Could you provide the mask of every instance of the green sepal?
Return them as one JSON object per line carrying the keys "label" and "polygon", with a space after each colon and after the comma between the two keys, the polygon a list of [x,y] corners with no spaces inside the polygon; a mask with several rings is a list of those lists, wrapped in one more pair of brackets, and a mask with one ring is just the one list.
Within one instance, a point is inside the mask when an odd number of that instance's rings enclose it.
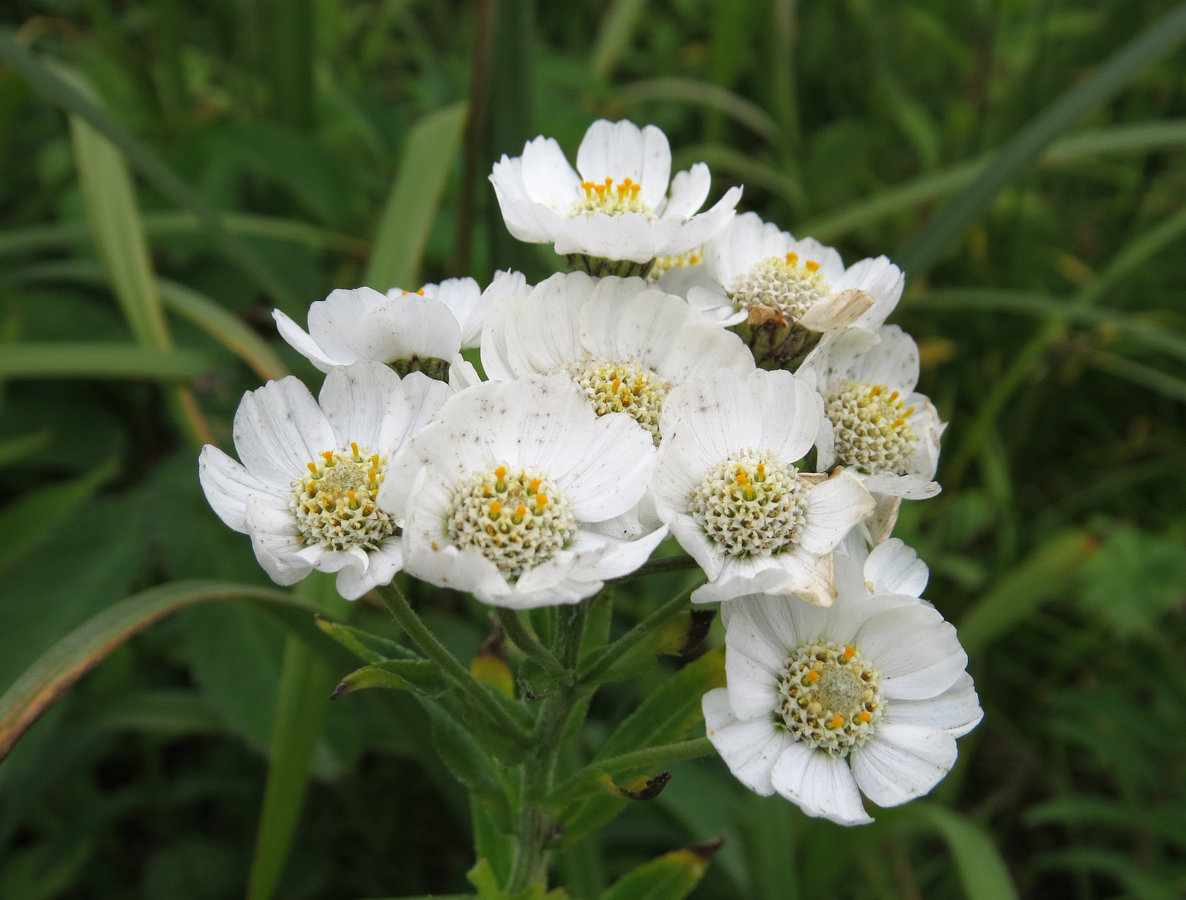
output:
{"label": "green sepal", "polygon": [[712,857],[723,843],[723,838],[712,842],[695,845],[668,853],[663,856],[642,865],[623,876],[602,894],[601,900],[681,900],[692,891],[703,875]]}
{"label": "green sepal", "polygon": [[436,696],[445,690],[448,685],[435,664],[425,660],[388,659],[361,668],[344,677],[331,694],[330,700],[359,690],[371,688],[383,688],[410,691],[419,695]]}
{"label": "green sepal", "polygon": [[320,619],[315,620],[319,629],[365,662],[374,664],[393,659],[398,660],[419,660],[423,657],[414,651],[394,641],[355,627]]}

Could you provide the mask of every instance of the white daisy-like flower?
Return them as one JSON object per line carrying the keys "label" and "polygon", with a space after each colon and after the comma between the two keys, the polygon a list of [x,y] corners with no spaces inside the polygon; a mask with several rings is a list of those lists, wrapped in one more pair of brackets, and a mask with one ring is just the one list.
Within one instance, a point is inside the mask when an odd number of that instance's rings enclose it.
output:
{"label": "white daisy-like flower", "polygon": [[[592,274],[641,274],[654,257],[685,253],[701,246],[727,224],[742,193],[734,186],[708,211],[697,213],[708,195],[711,175],[703,162],[670,178],[671,154],[666,136],[656,126],[600,120],[590,126],[579,147],[574,171],[555,139],[540,136],[525,145],[523,155],[512,159],[504,155],[490,176],[509,232],[517,239],[533,243],[552,243],[557,253],[572,257],[573,264],[583,262]],[[636,266],[614,266],[605,261],[634,262]]]}
{"label": "white daisy-like flower", "polygon": [[822,416],[822,402],[809,381],[784,371],[755,370],[744,377],[729,375],[688,383],[672,390],[665,403],[660,425],[663,437],[651,493],[657,514],[710,580],[691,595],[694,602],[726,600],[749,593],[796,594],[813,603],[829,605],[835,597],[831,552],[848,531],[874,509],[869,492],[850,474],[841,470],[829,477],[800,471],[795,465],[813,446]]}
{"label": "white daisy-like flower", "polygon": [[800,371],[814,371],[817,387],[824,400],[827,423],[816,440],[820,468],[842,465],[857,475],[873,495],[920,499],[938,495],[941,486],[933,480],[937,468],[941,435],[945,427],[929,398],[914,391],[919,375],[919,354],[915,341],[896,326],[882,326],[877,333],[879,340],[870,347],[858,330],[847,330],[817,349]]}
{"label": "white daisy-like flower", "polygon": [[953,766],[957,757],[956,738],[973,729],[983,716],[955,629],[930,605],[909,594],[843,595],[828,609],[807,605],[792,597],[753,595],[724,604],[727,686],[705,694],[702,704],[708,736],[737,779],[760,795],[780,794],[798,805],[806,814],[846,825],[870,823],[860,793],[882,807],[896,806],[929,792]]}
{"label": "white daisy-like flower", "polygon": [[418,370],[441,380],[450,379],[457,388],[479,381],[476,372],[460,355],[461,348],[476,347],[485,317],[492,305],[526,286],[521,273],[499,271],[484,292],[473,279],[453,279],[437,284],[428,284],[413,292],[394,287],[384,294],[368,287],[335,290],[324,300],[311,303],[308,315],[308,333],[281,310],[272,312],[281,336],[323,373],[367,358],[392,366],[402,375]]}
{"label": "white daisy-like flower", "polygon": [[897,538],[890,538],[870,549],[863,540],[854,540],[851,533],[836,549],[834,554],[835,583],[839,596],[854,596],[884,594],[901,594],[920,598],[929,580],[929,569],[913,549]]}
{"label": "white daisy-like flower", "polygon": [[904,274],[884,256],[862,260],[846,268],[838,252],[810,238],[797,239],[750,212],[735,217],[724,230],[704,247],[703,265],[670,269],[658,282],[661,288],[683,296],[700,312],[727,327],[747,323],[753,332],[748,339],[758,358],[796,365],[813,348],[820,335],[851,327],[860,329],[868,340],[897,304],[904,286]]}
{"label": "white daisy-like flower", "polygon": [[376,497],[395,452],[424,425],[451,392],[448,386],[416,372],[402,379],[381,363],[365,361],[329,373],[317,401],[299,379],[290,376],[245,394],[234,418],[233,437],[241,464],[211,444],[204,447],[199,457],[199,477],[209,503],[228,527],[250,536],[258,560],[273,581],[286,586],[305,578],[313,569],[337,573],[336,586],[341,596],[353,600],[375,586],[388,583],[403,565],[399,520],[377,506]]}
{"label": "white daisy-like flower", "polygon": [[489,317],[482,339],[481,359],[488,378],[508,381],[534,374],[566,374],[581,386],[597,413],[625,412],[646,429],[658,445],[660,416],[665,397],[674,386],[695,377],[727,373],[743,374],[756,368],[751,354],[737,336],[698,318],[682,299],[650,288],[640,277],[593,279],[582,272],[554,275],[534,288],[498,305]]}
{"label": "white daisy-like flower", "polygon": [[379,507],[404,520],[405,569],[430,583],[468,592],[491,605],[522,608],[577,602],[600,589],[605,579],[623,576],[641,565],[667,533],[662,526],[634,540],[621,539],[647,487],[656,454],[651,438],[626,415],[596,416],[582,391],[565,376],[535,377],[515,382],[484,382],[455,395],[441,408],[432,424],[411,440],[392,462],[379,496]]}

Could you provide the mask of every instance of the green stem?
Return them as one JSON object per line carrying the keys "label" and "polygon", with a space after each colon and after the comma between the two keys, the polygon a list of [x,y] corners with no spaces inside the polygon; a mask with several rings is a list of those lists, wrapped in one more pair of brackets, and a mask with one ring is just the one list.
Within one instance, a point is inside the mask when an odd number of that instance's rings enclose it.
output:
{"label": "green stem", "polygon": [[707,738],[697,738],[690,740],[647,748],[594,762],[567,779],[553,791],[553,797],[567,801],[577,794],[584,792],[594,785],[600,775],[607,775],[613,778],[631,770],[658,768],[676,762],[712,755],[716,750]]}
{"label": "green stem", "polygon": [[556,658],[566,672],[566,680],[543,701],[540,716],[531,737],[535,750],[522,765],[516,851],[506,891],[513,894],[535,884],[545,884],[553,834],[553,824],[546,808],[546,801],[552,790],[559,753],[567,722],[584,692],[575,685],[573,677],[579,666],[580,651],[590,600],[558,608],[554,645]]}
{"label": "green stem", "polygon": [[572,683],[572,672],[564,667],[549,650],[542,645],[528,630],[517,611],[501,608],[498,612],[499,620],[507,636],[523,653],[543,666],[548,673],[565,683]]}
{"label": "green stem", "polygon": [[688,589],[673,598],[616,641],[605,648],[592,662],[581,675],[579,681],[584,684],[592,683],[626,653],[665,624],[670,619],[685,609],[692,589]]}
{"label": "green stem", "polygon": [[391,614],[425,656],[437,663],[465,693],[513,739],[522,744],[527,744],[530,739],[521,726],[495,701],[481,684],[432,633],[413,610],[397,586],[393,583],[376,589]]}

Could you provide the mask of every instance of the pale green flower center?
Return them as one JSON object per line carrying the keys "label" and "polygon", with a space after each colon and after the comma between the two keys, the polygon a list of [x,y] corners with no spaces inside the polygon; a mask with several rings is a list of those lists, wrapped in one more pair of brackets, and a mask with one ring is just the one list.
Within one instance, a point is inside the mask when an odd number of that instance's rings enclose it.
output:
{"label": "pale green flower center", "polygon": [[796,253],[788,253],[783,256],[773,256],[759,262],[735,282],[731,294],[736,309],[743,312],[756,304],[778,310],[789,320],[799,320],[817,301],[831,294],[831,288],[819,269],[819,263],[810,260],[800,263]]}
{"label": "pale green flower center", "polygon": [[307,464],[310,474],[291,483],[290,505],[297,522],[300,542],[309,545],[319,545],[332,550],[345,550],[357,547],[367,550],[376,550],[383,539],[398,532],[396,524],[387,513],[377,507],[375,497],[384,478],[387,458],[351,443],[349,451],[326,451],[317,459]]}
{"label": "pale green flower center", "polygon": [[820,641],[799,644],[790,654],[777,682],[780,704],[774,714],[775,726],[787,730],[794,738],[835,755],[844,755],[872,735],[885,707],[881,692],[881,674],[857,648]]}
{"label": "pale green flower center", "polygon": [[615,184],[613,178],[608,177],[602,182],[585,181],[581,183],[581,196],[574,202],[572,215],[587,215],[604,214],[614,216],[630,213],[642,214],[650,219],[654,218],[653,211],[642,198],[640,185],[628,177]]}
{"label": "pale green flower center", "polygon": [[476,549],[497,566],[508,580],[515,581],[526,571],[548,560],[576,538],[577,527],[570,503],[546,474],[525,467],[514,472],[504,463],[473,474],[468,482],[456,490],[446,524],[447,533],[452,544],[460,549]]}
{"label": "pale green flower center", "polygon": [[663,403],[673,384],[652,370],[631,361],[618,361],[599,358],[588,358],[569,366],[566,371],[583,389],[598,416],[613,412],[626,412],[651,434],[656,446],[660,441],[659,421]]}
{"label": "pale green flower center", "polygon": [[800,483],[798,470],[768,453],[744,450],[709,469],[689,500],[689,514],[724,551],[732,556],[771,555],[785,550],[795,543],[798,530],[805,521],[804,487]]}
{"label": "pale green flower center", "polygon": [[914,411],[913,407],[907,408],[898,391],[891,391],[886,386],[860,382],[845,381],[832,391],[826,407],[826,414],[834,427],[837,461],[866,474],[906,474],[912,442],[917,438],[907,419]]}

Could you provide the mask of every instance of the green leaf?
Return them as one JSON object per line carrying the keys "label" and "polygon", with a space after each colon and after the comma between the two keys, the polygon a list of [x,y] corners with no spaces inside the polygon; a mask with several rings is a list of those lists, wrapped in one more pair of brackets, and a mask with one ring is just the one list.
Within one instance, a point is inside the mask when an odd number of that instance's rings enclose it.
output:
{"label": "green leaf", "polygon": [[392,659],[404,659],[413,660],[423,658],[414,651],[394,641],[355,627],[319,618],[316,622],[317,627],[347,650],[369,663],[378,663]]}
{"label": "green leaf", "polygon": [[469,790],[472,799],[480,802],[496,826],[503,830],[510,831],[510,815],[506,796],[499,777],[500,768],[473,735],[443,702],[426,700],[421,702],[428,713],[432,723],[433,742],[440,759],[454,776]]}
{"label": "green leaf", "polygon": [[0,575],[33,549],[49,541],[77,514],[79,509],[96,491],[116,474],[118,467],[116,460],[109,461],[79,478],[23,494],[0,512],[0,533],[6,536],[0,547]]}
{"label": "green leaf", "polygon": [[1122,528],[1110,536],[1081,570],[1079,595],[1083,604],[1106,622],[1110,630],[1122,638],[1153,633],[1162,617],[1178,610],[1186,595],[1186,550],[1180,540],[1146,532],[1134,526]]}
{"label": "green leaf", "polygon": [[[50,442],[51,434],[47,431],[41,431],[6,440],[0,442],[0,467],[25,459]],[[6,535],[12,532],[5,531]]]}
{"label": "green leaf", "polygon": [[1031,121],[1000,150],[995,159],[967,189],[944,209],[896,255],[897,263],[914,278],[924,275],[949,241],[960,235],[988,205],[999,191],[1021,174],[1049,143],[1088,111],[1102,104],[1140,72],[1172,51],[1186,36],[1186,4],[1181,3],[1115,52],[1089,76],[1072,87]]}
{"label": "green leaf", "polygon": [[124,344],[54,342],[45,344],[27,343],[6,346],[0,357],[0,380],[61,378],[82,379],[148,379],[166,381],[191,380],[199,377],[214,366],[215,361],[208,354],[186,349],[165,349]]}
{"label": "green leaf", "polygon": [[693,890],[703,875],[713,855],[720,846],[720,841],[709,844],[693,846],[668,853],[627,873],[602,894],[601,900],[681,900]]}
{"label": "green leaf", "polygon": [[419,122],[409,134],[398,175],[392,189],[376,235],[372,252],[363,280],[365,284],[381,291],[397,286],[415,290],[428,233],[437,211],[447,178],[461,142],[467,115],[466,104],[455,104],[432,113]]}
{"label": "green leaf", "polygon": [[409,691],[430,696],[440,693],[448,686],[435,663],[425,660],[386,660],[359,669],[344,677],[333,691],[331,699],[368,688],[383,688]]}
{"label": "green leaf", "polygon": [[947,809],[930,803],[920,802],[903,808],[901,812],[904,818],[912,818],[924,823],[938,833],[947,844],[951,852],[968,900],[1015,900],[1018,896],[1004,861],[989,836],[982,828]]}
{"label": "green leaf", "polygon": [[958,627],[961,643],[970,656],[976,656],[988,644],[1032,615],[1044,602],[1065,592],[1070,582],[1097,551],[1097,539],[1089,533],[1077,531],[1061,535],[1048,541],[1006,576],[963,617]]}
{"label": "green leaf", "polygon": [[31,723],[77,680],[128,638],[154,622],[182,608],[210,600],[240,599],[313,612],[314,608],[284,592],[249,586],[215,582],[187,581],[162,585],[128,597],[90,619],[54,645],[23,674],[0,698],[0,761],[4,758]]}

